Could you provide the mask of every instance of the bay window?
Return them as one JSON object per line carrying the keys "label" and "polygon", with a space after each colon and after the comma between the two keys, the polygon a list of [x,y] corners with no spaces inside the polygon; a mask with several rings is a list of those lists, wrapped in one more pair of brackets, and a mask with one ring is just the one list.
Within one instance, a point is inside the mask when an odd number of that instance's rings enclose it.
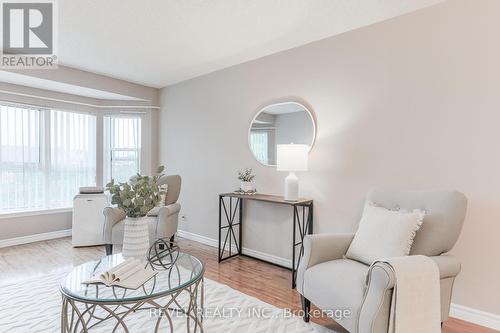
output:
{"label": "bay window", "polygon": [[[0,214],[72,207],[72,199],[79,191],[79,187],[101,185],[101,181],[105,184],[112,178],[119,182],[126,181],[141,170],[141,135],[142,117],[138,115],[127,115],[118,112],[107,115],[96,113],[82,113],[0,102]],[[97,159],[97,147],[103,147],[101,159]],[[97,124],[102,127],[102,132],[97,130]]]}
{"label": "bay window", "polygon": [[83,186],[95,185],[96,179],[96,119],[94,115],[52,110],[4,103],[0,103],[0,213],[51,208],[71,207],[73,196],[78,193],[78,187]]}

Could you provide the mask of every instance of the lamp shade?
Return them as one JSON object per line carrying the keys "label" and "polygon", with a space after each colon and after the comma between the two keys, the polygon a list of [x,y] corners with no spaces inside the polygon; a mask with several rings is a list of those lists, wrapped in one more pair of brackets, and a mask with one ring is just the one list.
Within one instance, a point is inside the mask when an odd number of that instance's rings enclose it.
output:
{"label": "lamp shade", "polygon": [[304,144],[277,144],[277,171],[307,171],[308,165],[308,158],[309,146]]}

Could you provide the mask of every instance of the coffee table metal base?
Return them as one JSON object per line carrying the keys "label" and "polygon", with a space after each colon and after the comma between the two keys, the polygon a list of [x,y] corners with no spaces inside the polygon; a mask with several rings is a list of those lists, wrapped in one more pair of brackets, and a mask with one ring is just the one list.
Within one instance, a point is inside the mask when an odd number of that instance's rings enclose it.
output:
{"label": "coffee table metal base", "polygon": [[[112,320],[116,322],[112,332],[120,331],[127,332],[131,332],[127,326],[125,321],[127,316],[138,311],[149,311],[150,318],[156,320],[155,326],[153,332],[159,332],[161,326],[162,332],[167,331],[174,332],[174,323],[172,318],[180,315],[184,317],[186,321],[187,333],[203,333],[203,318],[204,288],[203,277],[185,287],[170,294],[154,297],[145,297],[135,301],[123,299],[123,300],[104,301],[94,302],[73,297],[62,291],[61,333],[89,332],[93,328],[105,321]],[[179,297],[188,292],[187,305],[181,305]],[[166,327],[170,329],[165,331],[165,325],[161,325],[162,321],[166,323]]]}

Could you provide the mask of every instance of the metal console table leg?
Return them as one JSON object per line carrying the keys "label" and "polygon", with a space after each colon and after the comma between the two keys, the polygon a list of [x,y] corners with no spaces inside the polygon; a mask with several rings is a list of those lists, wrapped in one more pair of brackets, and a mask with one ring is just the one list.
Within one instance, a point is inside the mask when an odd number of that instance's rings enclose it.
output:
{"label": "metal console table leg", "polygon": [[313,233],[313,201],[309,199],[301,199],[296,202],[285,201],[282,197],[261,194],[253,195],[239,195],[232,193],[219,194],[219,226],[218,249],[218,263],[239,255],[244,255],[258,260],[265,261],[242,253],[242,237],[243,203],[244,199],[259,201],[292,206],[293,212],[293,220],[292,259],[292,268],[284,267],[292,270],[292,288],[296,288],[296,273],[304,252],[303,243],[305,236]]}
{"label": "metal console table leg", "polygon": [[[242,236],[242,223],[243,199],[230,197],[226,201],[223,196],[219,196],[219,222],[218,255],[218,262],[237,256],[242,254],[241,250]],[[222,225],[222,211],[224,214],[227,225]],[[230,255],[224,256],[226,248]],[[238,237],[236,237],[235,231],[235,227],[237,227]],[[238,222],[235,221],[236,215],[238,212]],[[234,247],[236,247],[236,253],[233,253]],[[224,237],[223,231],[227,229]]]}
{"label": "metal console table leg", "polygon": [[[312,202],[306,205],[293,205],[293,228],[292,251],[292,288],[296,287],[297,270],[300,264],[301,259],[304,253],[304,249],[303,242],[306,235],[313,233],[313,204]],[[297,253],[297,246],[298,248],[298,256]]]}

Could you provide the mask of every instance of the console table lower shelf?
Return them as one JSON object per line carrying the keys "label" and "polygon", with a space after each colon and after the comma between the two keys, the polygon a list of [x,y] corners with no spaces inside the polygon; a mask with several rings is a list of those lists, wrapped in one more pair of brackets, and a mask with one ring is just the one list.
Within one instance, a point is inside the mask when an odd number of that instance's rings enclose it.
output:
{"label": "console table lower shelf", "polygon": [[245,200],[251,200],[291,206],[293,215],[292,258],[292,267],[286,269],[291,269],[292,273],[291,284],[294,289],[296,286],[296,272],[304,252],[303,243],[305,235],[313,233],[313,200],[309,199],[300,199],[297,201],[286,201],[283,197],[279,196],[260,194],[248,195],[232,193],[224,193],[219,195],[219,225],[218,248],[218,261],[219,263],[225,260],[241,255],[254,258],[263,261],[270,262],[242,253],[243,239],[243,209]]}

